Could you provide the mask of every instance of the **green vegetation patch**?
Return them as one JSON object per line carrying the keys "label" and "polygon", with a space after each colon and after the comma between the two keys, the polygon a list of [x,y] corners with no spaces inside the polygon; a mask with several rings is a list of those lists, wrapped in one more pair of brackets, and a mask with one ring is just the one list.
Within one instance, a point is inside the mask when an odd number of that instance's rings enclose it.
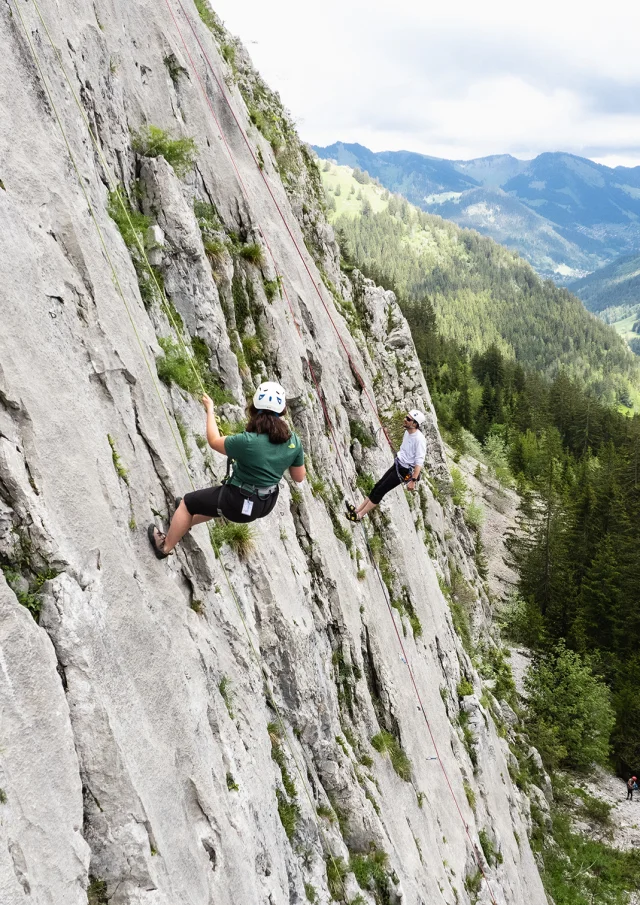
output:
{"label": "green vegetation patch", "polygon": [[352,440],[358,440],[363,448],[370,448],[375,445],[375,439],[368,428],[360,421],[349,419],[350,435]]}
{"label": "green vegetation patch", "polygon": [[330,855],[325,855],[325,861],[328,887],[332,900],[343,903],[347,900],[345,898],[346,892],[344,882],[349,869],[343,858],[336,858]]}
{"label": "green vegetation patch", "polygon": [[107,885],[106,881],[93,877],[89,877],[89,885],[87,889],[87,897],[88,905],[108,905],[109,899],[107,892]]}
{"label": "green vegetation patch", "polygon": [[276,792],[278,811],[280,819],[288,839],[291,841],[294,837],[300,815],[300,810],[296,801],[291,800],[278,788]]}
{"label": "green vegetation patch", "polygon": [[543,867],[541,873],[545,889],[557,905],[627,905],[630,894],[640,890],[640,852],[636,849],[624,852],[610,847],[606,843],[589,838],[572,830],[570,814],[560,807],[552,807],[552,830],[550,834],[541,819],[536,823],[532,837],[532,847],[535,853],[542,858]]}
{"label": "green vegetation patch", "polygon": [[227,709],[230,719],[235,719],[235,716],[233,708],[233,693],[230,679],[225,674],[218,684],[218,689]]}
{"label": "green vegetation patch", "polygon": [[161,301],[164,293],[164,279],[160,270],[149,264],[146,256],[150,248],[146,234],[152,221],[133,207],[123,188],[119,187],[109,192],[107,209],[110,217],[115,223],[129,252],[135,271],[141,297],[147,309],[156,301]]}
{"label": "green vegetation patch", "polygon": [[9,556],[3,556],[0,562],[0,567],[9,586],[15,595],[19,603],[26,608],[37,622],[42,608],[42,589],[45,582],[56,577],[60,573],[45,562],[41,565],[38,561],[43,561],[42,555],[37,556],[32,547],[30,539],[26,533],[17,531],[14,548]]}
{"label": "green vegetation patch", "polygon": [[402,748],[397,738],[386,730],[382,730],[371,738],[371,745],[380,753],[389,755],[393,768],[400,778],[407,782],[411,780],[412,769],[410,760]]}
{"label": "green vegetation patch", "polygon": [[164,354],[156,358],[156,366],[159,379],[169,386],[174,384],[194,396],[199,396],[202,392],[202,386],[217,406],[226,403],[236,403],[234,397],[222,387],[219,381],[209,369],[210,352],[205,342],[198,337],[193,337],[188,346],[185,342],[180,343],[169,337],[161,337],[158,342]]}
{"label": "green vegetation patch", "polygon": [[610,691],[598,676],[594,674],[588,661],[559,644],[555,650],[537,659],[526,677],[527,699],[527,725],[532,744],[539,750],[548,768],[565,767],[587,771],[594,762],[603,764],[607,762],[610,750],[609,740],[615,721]]}
{"label": "green vegetation patch", "polygon": [[246,559],[255,550],[256,535],[254,527],[249,523],[221,522],[215,519],[209,526],[210,539],[216,555],[222,545],[226,544],[242,559]]}
{"label": "green vegetation patch", "polygon": [[108,442],[112,453],[112,461],[117,475],[122,480],[129,486],[129,479],[128,472],[122,462],[116,447],[115,440],[111,435],[107,435]]}
{"label": "green vegetation patch", "polygon": [[155,158],[162,156],[172,167],[179,178],[185,176],[193,166],[197,152],[197,147],[194,139],[189,137],[179,138],[172,138],[169,133],[154,125],[148,125],[132,135],[132,146],[135,152],[145,157]]}
{"label": "green vegetation patch", "polygon": [[388,865],[388,855],[383,851],[373,848],[368,854],[353,854],[350,858],[349,866],[361,888],[372,892],[377,904],[384,905],[390,901],[388,887],[387,869]]}
{"label": "green vegetation patch", "polygon": [[503,858],[502,854],[492,841],[488,833],[484,830],[480,830],[479,835],[479,839],[483,853],[488,865],[492,867],[503,863]]}

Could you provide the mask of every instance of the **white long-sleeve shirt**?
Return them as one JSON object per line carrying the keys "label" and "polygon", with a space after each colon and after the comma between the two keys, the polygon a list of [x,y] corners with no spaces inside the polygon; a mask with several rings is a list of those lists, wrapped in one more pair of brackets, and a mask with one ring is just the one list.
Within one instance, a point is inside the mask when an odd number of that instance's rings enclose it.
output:
{"label": "white long-sleeve shirt", "polygon": [[426,453],[426,438],[418,429],[413,433],[405,432],[401,446],[397,456],[399,463],[406,468],[412,468],[416,465],[423,465]]}

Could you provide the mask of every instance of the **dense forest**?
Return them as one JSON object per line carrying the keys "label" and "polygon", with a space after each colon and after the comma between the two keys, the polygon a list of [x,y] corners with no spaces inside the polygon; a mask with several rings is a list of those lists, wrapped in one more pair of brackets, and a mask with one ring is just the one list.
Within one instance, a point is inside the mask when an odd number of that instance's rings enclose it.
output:
{"label": "dense forest", "polygon": [[330,195],[331,218],[345,256],[379,284],[395,289],[404,300],[431,299],[440,333],[473,353],[495,344],[506,356],[552,378],[562,370],[607,403],[630,404],[637,391],[639,365],[621,338],[613,330],[585,310],[581,302],[569,292],[539,278],[528,263],[494,241],[415,208],[404,199],[390,194],[357,170],[349,186],[342,176],[342,168],[333,167],[324,180],[342,178]]}
{"label": "dense forest", "polygon": [[[563,717],[540,718],[530,731],[548,766],[584,767],[579,751],[591,737],[596,761],[609,756],[609,739],[619,764],[640,767],[640,618],[637,574],[640,567],[640,416],[623,415],[609,401],[602,383],[626,373],[628,352],[611,341],[611,332],[583,312],[569,294],[539,280],[528,265],[474,233],[461,236],[457,255],[420,270],[420,257],[407,247],[402,201],[395,201],[390,209],[376,214],[365,206],[362,217],[337,219],[346,268],[357,266],[367,275],[395,291],[410,326],[444,434],[459,452],[483,447],[501,480],[517,486],[521,499],[517,525],[508,543],[519,581],[508,628],[548,662],[553,662],[560,692],[562,669],[571,673],[576,701],[563,700]],[[602,698],[595,691],[588,705],[596,726],[587,729],[578,742],[567,740],[562,723],[577,722],[590,686],[584,676],[595,676],[611,690]],[[477,300],[483,296],[499,313],[500,332]],[[447,325],[454,312],[467,326],[458,331]]]}

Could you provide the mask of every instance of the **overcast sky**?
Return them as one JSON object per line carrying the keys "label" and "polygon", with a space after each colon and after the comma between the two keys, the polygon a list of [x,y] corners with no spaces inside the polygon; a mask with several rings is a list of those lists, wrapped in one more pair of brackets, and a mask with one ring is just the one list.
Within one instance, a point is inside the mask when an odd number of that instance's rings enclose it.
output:
{"label": "overcast sky", "polygon": [[396,5],[386,0],[327,0],[314,4],[293,0],[212,0],[212,5],[232,32],[242,38],[263,78],[279,93],[296,121],[303,139],[322,146],[338,140],[361,143],[376,151],[406,149],[441,157],[463,159],[506,152],[525,159],[544,151],[566,150],[611,165],[640,165],[640,6],[631,0],[592,4],[579,0],[540,0],[536,5],[509,0],[441,0],[437,3],[412,0]]}

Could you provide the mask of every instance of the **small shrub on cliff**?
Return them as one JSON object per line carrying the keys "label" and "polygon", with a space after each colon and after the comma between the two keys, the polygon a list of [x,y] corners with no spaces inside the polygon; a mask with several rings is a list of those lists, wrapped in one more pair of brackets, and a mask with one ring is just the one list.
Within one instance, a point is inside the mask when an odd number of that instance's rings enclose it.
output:
{"label": "small shrub on cliff", "polygon": [[395,450],[399,450],[404,434],[404,419],[406,412],[405,410],[397,410],[387,415],[382,415],[381,421],[388,435]]}
{"label": "small shrub on cliff", "polygon": [[107,885],[106,881],[90,877],[90,882],[87,891],[87,899],[88,905],[108,905],[109,900],[107,894]]}
{"label": "small shrub on cliff", "polygon": [[375,478],[370,472],[364,472],[359,474],[356,480],[356,485],[361,491],[365,497],[368,497],[375,484]]}
{"label": "small shrub on cliff", "polygon": [[469,805],[471,809],[475,811],[476,803],[476,797],[474,791],[468,782],[464,779],[463,784],[464,791]]}
{"label": "small shrub on cliff", "polygon": [[264,255],[262,247],[257,243],[252,243],[241,246],[238,253],[241,258],[257,266],[261,266],[264,262]]}
{"label": "small shrub on cliff", "polygon": [[205,342],[198,337],[193,337],[191,341],[192,356],[185,344],[180,344],[168,337],[159,338],[159,344],[165,355],[156,358],[156,366],[159,379],[169,386],[174,384],[192,395],[201,395],[202,386],[217,406],[228,402],[235,402],[233,396],[223,389],[209,369],[209,351]]}
{"label": "small shrub on cliff", "polygon": [[487,832],[484,830],[480,830],[479,835],[479,839],[482,850],[488,865],[491,867],[503,863],[503,858],[502,854],[499,850],[493,843]]}
{"label": "small shrub on cliff", "polygon": [[379,753],[383,754],[388,753],[393,767],[395,771],[401,779],[408,782],[411,778],[411,762],[398,741],[392,734],[385,730],[380,730],[382,731],[371,738],[371,744]]}
{"label": "small shrub on cliff", "polygon": [[107,209],[110,217],[115,223],[129,252],[135,271],[141,297],[146,308],[150,307],[156,299],[162,297],[164,289],[164,281],[161,271],[149,264],[145,257],[146,253],[149,249],[147,238],[147,231],[151,223],[150,219],[133,208],[122,187],[109,192]]}
{"label": "small shrub on cliff", "polygon": [[275,299],[276,295],[281,294],[281,280],[279,276],[276,279],[272,280],[263,279],[263,287],[268,301],[271,302]]}
{"label": "small shrub on cliff", "polygon": [[459,469],[455,466],[451,468],[452,488],[452,500],[455,506],[464,506],[466,500],[466,496],[468,488],[464,477]]}
{"label": "small shrub on cliff", "polygon": [[150,125],[132,135],[132,146],[135,152],[142,156],[154,158],[162,156],[173,168],[178,177],[184,176],[193,166],[197,151],[197,147],[194,139],[189,137],[174,139],[168,133],[156,126]]}
{"label": "small shrub on cliff", "polygon": [[351,856],[349,866],[361,888],[367,890],[373,890],[376,901],[383,903],[388,902],[388,888],[386,868],[388,863],[388,857],[385,851],[374,849],[369,854],[356,854]]}
{"label": "small shrub on cliff", "polygon": [[212,545],[216,553],[222,545],[226,544],[242,559],[246,559],[254,549],[255,545],[255,532],[251,524],[243,523],[235,523],[229,522],[225,524],[217,523],[210,524],[209,529]]}
{"label": "small shrub on cliff", "polygon": [[332,900],[340,902],[345,902],[345,889],[344,880],[348,872],[348,868],[343,859],[327,855],[325,859],[327,878],[327,884]]}
{"label": "small shrub on cliff", "polygon": [[227,709],[230,718],[233,720],[235,717],[233,709],[233,694],[231,688],[231,683],[228,677],[225,674],[221,679],[218,685],[218,689]]}
{"label": "small shrub on cliff", "polygon": [[350,419],[349,422],[351,440],[358,440],[363,448],[369,448],[375,445],[375,440],[368,428],[360,421]]}

